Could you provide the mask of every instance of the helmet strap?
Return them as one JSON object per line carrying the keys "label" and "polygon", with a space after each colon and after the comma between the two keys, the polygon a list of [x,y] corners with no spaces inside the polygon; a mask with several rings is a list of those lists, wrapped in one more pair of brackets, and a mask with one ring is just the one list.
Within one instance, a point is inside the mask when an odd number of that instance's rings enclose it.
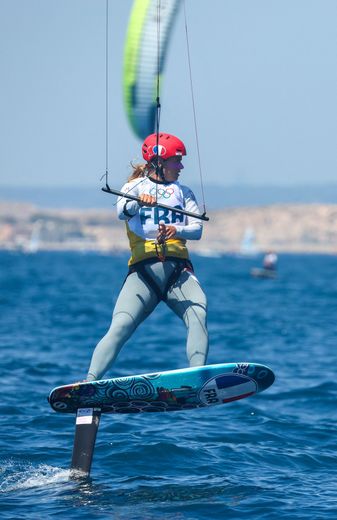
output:
{"label": "helmet strap", "polygon": [[160,179],[165,183],[167,182],[164,175],[163,166],[162,164],[159,164],[158,158],[157,156],[153,158],[149,163],[153,169],[154,169],[157,176]]}

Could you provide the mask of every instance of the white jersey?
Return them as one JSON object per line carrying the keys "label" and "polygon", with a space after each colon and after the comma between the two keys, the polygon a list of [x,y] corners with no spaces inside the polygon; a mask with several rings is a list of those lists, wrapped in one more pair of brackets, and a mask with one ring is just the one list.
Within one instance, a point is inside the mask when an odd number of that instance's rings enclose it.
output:
{"label": "white jersey", "polygon": [[[156,255],[154,244],[157,236],[159,222],[168,225],[172,225],[177,229],[174,239],[166,240],[168,255],[188,258],[188,253],[185,245],[186,239],[199,240],[202,233],[202,224],[199,219],[183,215],[175,211],[164,208],[141,206],[135,201],[120,197],[117,203],[117,212],[120,219],[127,221],[127,228],[132,255],[131,263]],[[199,208],[193,193],[188,187],[182,185],[178,182],[167,184],[156,182],[147,177],[135,179],[127,183],[122,187],[121,192],[138,197],[143,194],[149,194],[156,198],[158,202],[174,208],[181,209],[200,214]]]}

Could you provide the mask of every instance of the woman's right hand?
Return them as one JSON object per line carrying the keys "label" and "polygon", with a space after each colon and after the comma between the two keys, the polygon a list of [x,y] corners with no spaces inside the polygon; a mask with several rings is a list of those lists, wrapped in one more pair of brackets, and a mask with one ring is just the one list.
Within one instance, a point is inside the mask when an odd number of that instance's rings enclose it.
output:
{"label": "woman's right hand", "polygon": [[139,202],[140,206],[154,206],[156,203],[156,199],[152,195],[146,194],[141,194],[139,198],[141,202]]}

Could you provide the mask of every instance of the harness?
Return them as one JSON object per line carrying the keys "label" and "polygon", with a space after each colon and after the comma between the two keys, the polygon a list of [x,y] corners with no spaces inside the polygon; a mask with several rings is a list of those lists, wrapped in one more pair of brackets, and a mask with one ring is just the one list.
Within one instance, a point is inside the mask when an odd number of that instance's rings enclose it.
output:
{"label": "harness", "polygon": [[175,266],[171,274],[168,279],[163,291],[161,289],[158,285],[152,278],[146,270],[145,267],[147,265],[156,263],[160,261],[158,258],[154,257],[153,258],[149,258],[136,263],[130,266],[128,273],[126,278],[131,274],[136,272],[155,293],[158,299],[158,302],[167,300],[167,294],[171,287],[176,283],[180,276],[183,271],[194,272],[193,266],[190,260],[186,259],[182,259],[174,257],[166,257],[166,260],[170,260],[174,262]]}

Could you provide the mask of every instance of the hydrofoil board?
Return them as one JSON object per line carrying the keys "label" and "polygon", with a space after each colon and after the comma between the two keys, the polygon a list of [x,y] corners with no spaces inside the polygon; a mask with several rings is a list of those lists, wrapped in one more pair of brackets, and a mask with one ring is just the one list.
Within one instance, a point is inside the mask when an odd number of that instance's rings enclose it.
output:
{"label": "hydrofoil board", "polygon": [[79,383],[58,387],[52,390],[48,399],[51,406],[55,411],[63,413],[76,413],[78,409],[91,408],[107,413],[163,412],[198,408],[227,403],[251,396],[266,389],[273,384],[275,377],[271,369],[263,365],[251,363],[226,363],[154,373]]}

